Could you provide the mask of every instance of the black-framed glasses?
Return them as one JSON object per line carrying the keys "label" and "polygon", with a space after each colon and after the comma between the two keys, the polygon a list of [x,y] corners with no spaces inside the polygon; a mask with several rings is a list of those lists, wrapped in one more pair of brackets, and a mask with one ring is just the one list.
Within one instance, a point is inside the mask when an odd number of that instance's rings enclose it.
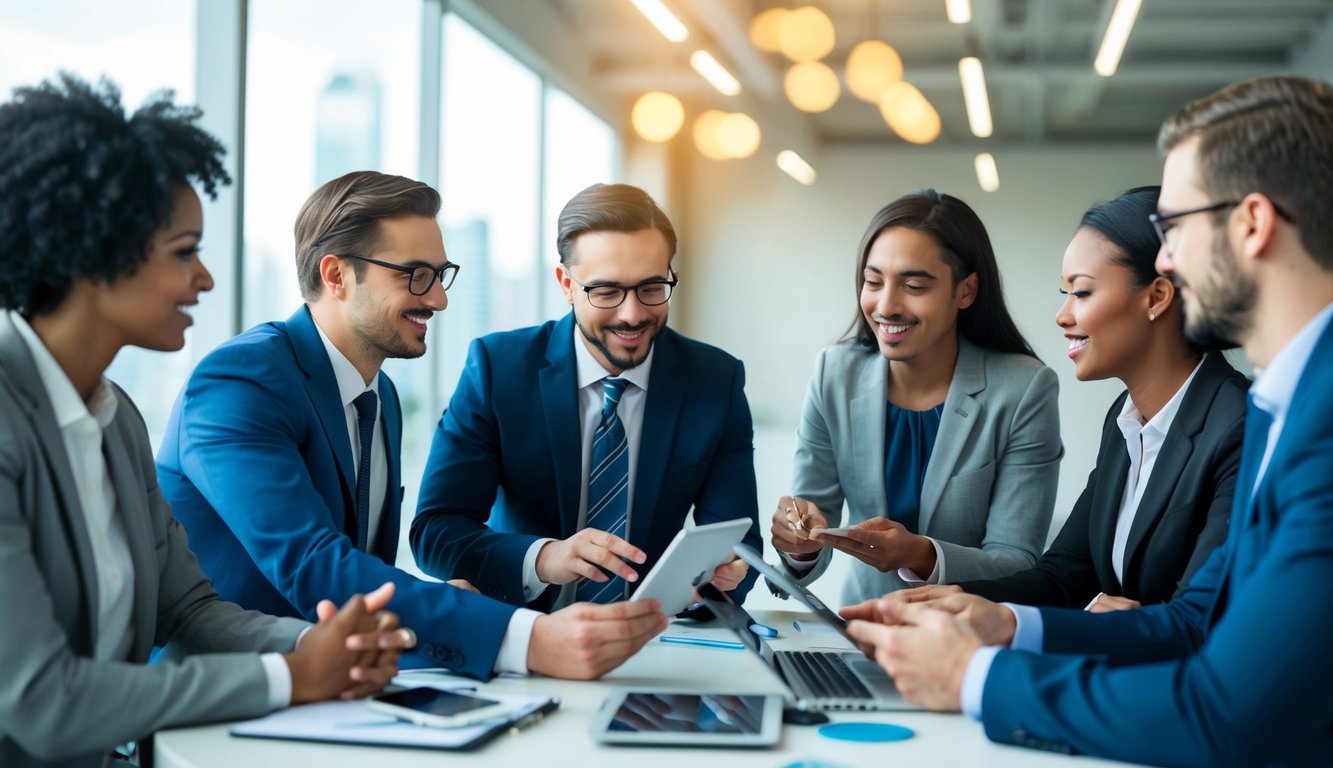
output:
{"label": "black-framed glasses", "polygon": [[443,289],[447,291],[453,283],[460,269],[460,264],[447,261],[444,266],[437,268],[426,265],[409,266],[391,263],[355,254],[341,254],[341,257],[355,259],[410,275],[408,289],[411,294],[422,297],[431,289],[438,279]]}
{"label": "black-framed glasses", "polygon": [[573,282],[579,285],[585,293],[591,306],[603,309],[614,309],[621,305],[630,291],[634,292],[639,303],[646,306],[658,306],[666,303],[669,299],[673,289],[678,283],[678,279],[673,270],[670,278],[652,278],[633,286],[624,286],[616,284],[600,284],[588,285],[579,280],[566,270],[567,274]]}
{"label": "black-framed glasses", "polygon": [[[1175,239],[1171,234],[1178,226],[1172,221],[1187,216],[1202,213],[1214,213],[1234,207],[1240,204],[1243,200],[1232,200],[1219,202],[1196,208],[1164,214],[1156,212],[1149,214],[1148,218],[1155,230],[1161,244],[1168,254],[1172,254],[1175,246]],[[1274,211],[1282,218],[1291,223],[1291,217],[1273,202]]]}

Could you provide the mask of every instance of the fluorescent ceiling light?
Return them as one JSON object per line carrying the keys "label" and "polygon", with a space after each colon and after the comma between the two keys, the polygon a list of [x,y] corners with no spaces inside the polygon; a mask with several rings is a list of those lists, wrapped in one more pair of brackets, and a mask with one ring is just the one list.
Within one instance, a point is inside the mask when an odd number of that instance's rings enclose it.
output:
{"label": "fluorescent ceiling light", "polygon": [[995,160],[990,153],[981,153],[975,157],[975,167],[980,187],[984,192],[993,192],[999,189],[999,182],[998,171]]}
{"label": "fluorescent ceiling light", "polygon": [[724,95],[729,96],[737,95],[741,90],[741,85],[738,80],[715,59],[710,53],[702,49],[694,52],[690,58],[690,63],[693,68],[718,91]]}
{"label": "fluorescent ceiling light", "polygon": [[680,20],[659,0],[630,0],[638,9],[659,31],[667,40],[678,43],[688,39],[688,30]]}
{"label": "fluorescent ceiling light", "polygon": [[1115,74],[1141,5],[1141,0],[1119,0],[1112,14],[1100,47],[1094,62],[1094,70],[1103,77],[1109,77]]}
{"label": "fluorescent ceiling light", "polygon": [[783,150],[777,154],[776,164],[779,168],[800,183],[808,186],[814,184],[816,177],[815,169],[795,152],[790,150]]}
{"label": "fluorescent ceiling light", "polygon": [[970,0],[946,0],[946,13],[950,22],[956,24],[967,24],[971,19],[971,7]]}
{"label": "fluorescent ceiling light", "polygon": [[974,135],[983,138],[988,137],[992,134],[993,126],[982,64],[977,57],[967,57],[960,59],[959,70],[970,128]]}

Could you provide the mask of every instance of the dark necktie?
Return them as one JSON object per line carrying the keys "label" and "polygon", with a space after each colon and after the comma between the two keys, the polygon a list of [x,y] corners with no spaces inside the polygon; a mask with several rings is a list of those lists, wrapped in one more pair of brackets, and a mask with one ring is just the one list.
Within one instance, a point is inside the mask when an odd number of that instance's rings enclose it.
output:
{"label": "dark necktie", "polygon": [[1251,395],[1248,400],[1241,465],[1237,480],[1238,484],[1236,499],[1241,515],[1240,519],[1242,523],[1250,519],[1250,509],[1261,464],[1267,448],[1269,432],[1274,418],[1265,410],[1256,405]]}
{"label": "dark necktie", "polygon": [[353,400],[358,415],[357,422],[360,446],[360,457],[356,483],[357,541],[357,549],[368,551],[371,473],[371,463],[373,436],[377,415],[377,397],[375,391],[366,391]]}
{"label": "dark necktie", "polygon": [[[629,381],[617,378],[607,378],[603,380],[604,399],[601,420],[594,437],[589,468],[588,487],[588,503],[585,527],[602,530],[622,538],[626,536],[628,500],[628,447],[624,428],[616,409]],[[603,583],[588,580],[580,582],[577,589],[577,600],[601,603],[613,602],[624,597],[625,582],[616,576]]]}

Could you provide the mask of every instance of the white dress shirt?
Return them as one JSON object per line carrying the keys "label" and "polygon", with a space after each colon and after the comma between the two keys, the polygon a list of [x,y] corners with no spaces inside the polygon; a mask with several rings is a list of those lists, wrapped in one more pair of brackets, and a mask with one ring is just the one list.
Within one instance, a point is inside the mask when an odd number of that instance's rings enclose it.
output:
{"label": "white dress shirt", "polygon": [[386,494],[388,473],[385,444],[382,401],[378,388],[378,374],[367,384],[355,367],[329,339],[316,319],[315,325],[330,361],[343,405],[353,459],[353,486],[361,463],[360,435],[358,425],[358,414],[353,401],[366,391],[374,391],[377,397],[376,427],[373,432],[371,458],[369,524],[367,541],[370,551],[374,551],[380,526]]}

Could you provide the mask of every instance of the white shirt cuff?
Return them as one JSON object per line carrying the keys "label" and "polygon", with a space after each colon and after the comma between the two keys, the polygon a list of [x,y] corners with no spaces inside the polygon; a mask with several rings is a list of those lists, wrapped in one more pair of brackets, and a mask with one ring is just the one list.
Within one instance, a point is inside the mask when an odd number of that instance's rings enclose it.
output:
{"label": "white shirt cuff", "polygon": [[282,655],[278,653],[264,653],[259,656],[268,682],[268,697],[267,706],[270,711],[286,708],[291,702],[292,696],[292,681],[290,669]]}
{"label": "white shirt cuff", "polygon": [[961,709],[966,716],[977,721],[981,721],[982,711],[982,704],[985,684],[995,657],[1002,648],[995,646],[984,646],[974,653],[967,666],[960,691]]}
{"label": "white shirt cuff", "polygon": [[543,614],[530,609],[519,608],[512,615],[497,655],[494,671],[498,673],[528,674],[527,657],[534,624]]}
{"label": "white shirt cuff", "polygon": [[819,557],[807,560],[793,558],[789,553],[779,551],[778,553],[790,571],[798,576],[804,576],[813,570],[819,561]]}
{"label": "white shirt cuff", "polygon": [[1041,614],[1039,609],[1035,607],[1008,603],[1001,603],[1013,612],[1016,622],[1015,633],[1010,647],[1016,650],[1038,653],[1042,652],[1043,636],[1043,627]]}
{"label": "white shirt cuff", "polygon": [[556,541],[552,538],[542,538],[535,542],[526,553],[523,565],[523,586],[525,602],[531,602],[541,595],[549,585],[541,580],[537,575],[536,564],[541,549],[547,543]]}
{"label": "white shirt cuff", "polygon": [[935,585],[945,583],[945,566],[943,550],[939,543],[931,537],[926,537],[934,548],[936,556],[935,565],[930,575],[924,580],[913,570],[906,568],[900,568],[897,573],[900,578],[911,586]]}

